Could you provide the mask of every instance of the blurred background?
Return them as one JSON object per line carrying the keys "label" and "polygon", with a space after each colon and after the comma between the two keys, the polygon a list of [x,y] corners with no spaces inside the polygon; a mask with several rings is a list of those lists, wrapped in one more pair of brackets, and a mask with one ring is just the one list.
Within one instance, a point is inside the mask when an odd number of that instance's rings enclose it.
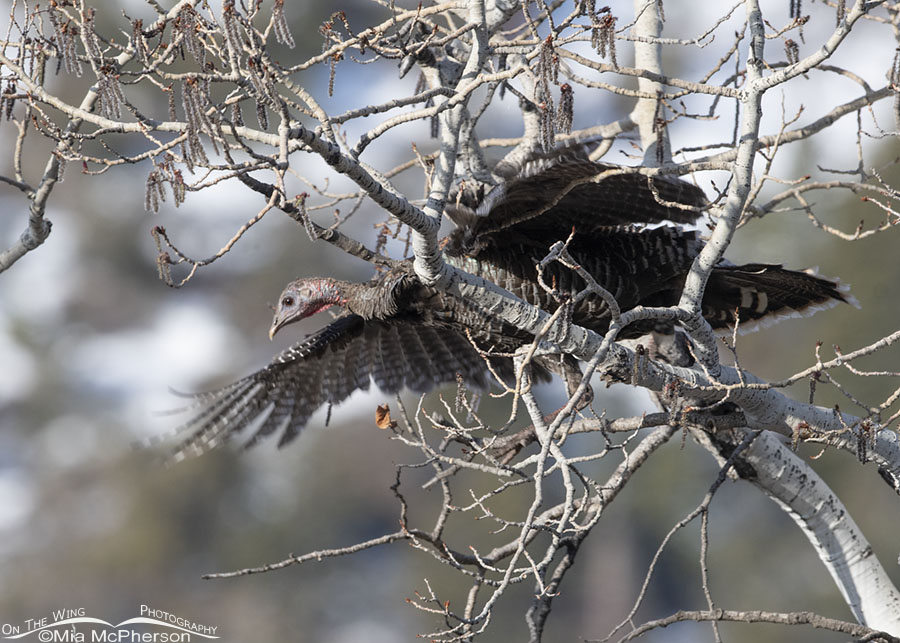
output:
{"label": "blurred background", "polygon": [[[182,289],[170,289],[157,276],[152,226],[163,225],[180,248],[196,259],[214,254],[264,203],[234,181],[189,195],[180,209],[167,200],[156,215],[143,210],[147,166],[125,166],[91,177],[72,164],[52,195],[47,215],[55,227],[47,242],[0,278],[0,623],[16,623],[71,606],[114,623],[136,616],[141,603],[216,627],[225,641],[404,641],[441,628],[440,621],[409,606],[405,598],[428,591],[424,579],[451,592],[451,603],[461,610],[467,587],[429,557],[401,543],[360,554],[232,580],[202,580],[201,575],[275,562],[295,553],[348,545],[396,530],[400,509],[391,491],[397,463],[419,462],[421,456],[373,425],[373,407],[389,399],[373,390],[335,409],[329,426],[317,415],[297,442],[279,452],[270,442],[246,453],[231,447],[173,467],[161,466],[164,447],[146,445],[146,440],[169,433],[186,416],[163,414],[185,404],[169,390],[196,391],[222,385],[263,366],[277,352],[325,322],[320,315],[267,340],[271,304],[291,278],[318,274],[358,280],[370,277],[371,268],[323,243],[313,244],[295,221],[272,211],[223,259],[204,269]],[[900,262],[895,231],[848,243],[814,228],[802,211],[770,215],[743,228],[728,254],[729,259],[814,267],[851,285],[862,309],[845,306],[739,338],[740,365],[762,378],[781,379],[814,363],[815,341],[851,351],[897,329]],[[691,442],[674,439],[641,470],[594,531],[554,605],[546,640],[601,638],[628,613],[653,553],[669,528],[700,502],[718,471],[713,459]],[[712,592],[720,608],[807,611],[853,620],[822,565],[792,520],[747,484],[727,483],[712,502],[710,560]],[[899,500],[870,466],[862,466],[846,453],[826,453],[812,464],[846,504],[896,583],[900,526]],[[416,74],[400,79],[391,61],[364,67],[346,61],[338,65],[334,97],[327,98],[328,67],[319,66],[298,77],[330,113],[413,93]],[[637,621],[706,606],[698,583],[699,527],[695,524],[678,534],[663,557]],[[825,133],[781,151],[771,173],[787,180],[856,168],[856,118],[850,114]],[[833,106],[862,93],[848,78],[814,72],[767,96],[765,134],[777,133],[783,115],[805,108],[793,128],[815,120]],[[883,86],[894,50],[884,25],[861,24],[830,63],[849,67],[876,88]],[[276,51],[281,60],[304,59],[321,51],[318,28],[335,8],[330,2],[285,3],[297,48]],[[847,192],[813,194],[816,216],[852,234],[860,220],[870,229],[885,219],[884,212]],[[365,159],[382,171],[409,157],[411,141],[424,153],[436,148],[425,122],[399,128],[367,149]],[[666,64],[670,74],[695,80],[717,60],[744,19],[740,8],[708,49],[679,50]],[[522,583],[501,600],[485,641],[526,640],[523,612],[531,602],[532,583]],[[666,36],[692,36],[716,22],[715,3],[666,2]],[[844,637],[801,628],[725,625],[721,628],[729,641],[841,641]],[[576,128],[609,122],[629,112],[628,100],[576,90]],[[673,148],[731,139],[728,107],[718,121],[677,120],[671,127]],[[26,226],[27,201],[11,187],[0,183],[0,246],[9,247]],[[598,387],[595,408],[613,417],[653,409],[645,393],[622,386]],[[481,136],[519,136],[521,129],[516,102],[510,95],[490,108],[480,126]],[[885,168],[881,177],[898,187],[896,139],[865,136],[866,167]],[[808,55],[833,27],[833,10],[813,3],[800,56]],[[859,399],[877,405],[898,383],[839,374]],[[120,13],[152,19],[145,4],[134,2],[96,2],[100,29],[118,24]],[[368,202],[344,229],[372,247],[382,215]],[[433,516],[435,492],[415,491],[425,478],[403,475],[421,527]],[[354,0],[340,4],[355,28],[386,18],[380,7]],[[51,146],[29,134],[24,170],[36,184]],[[337,190],[349,186],[312,159],[294,159],[317,186]],[[685,624],[649,635],[648,640],[711,640],[710,628]],[[86,80],[59,75],[47,85],[71,102],[82,99]],[[889,104],[862,114],[868,132],[895,129]],[[12,124],[0,123],[0,172],[11,175]],[[820,383],[816,402],[858,412],[846,399]],[[870,357],[859,368],[896,370],[896,349]],[[421,172],[406,172],[395,184],[416,198],[422,195]],[[603,160],[634,164],[632,142],[625,138]],[[787,24],[787,2],[762,3],[773,25]],[[562,386],[558,382],[539,391],[546,411],[562,402]],[[499,421],[508,413],[507,402],[484,400],[484,418]],[[378,120],[368,119],[345,128],[350,142]],[[585,469],[602,481],[616,463],[599,462]],[[710,193],[725,180],[710,172],[697,178]],[[629,21],[630,3],[610,4],[621,25]],[[585,438],[571,447],[588,453],[599,443]],[[805,382],[788,392],[804,401],[810,392]],[[619,63],[630,66],[630,50],[620,42]],[[517,516],[530,500],[502,507]],[[771,60],[781,60],[779,42],[771,42]],[[709,100],[690,103],[695,113],[708,109]],[[819,449],[802,447],[802,457],[817,456]],[[761,200],[783,188],[770,184]]]}

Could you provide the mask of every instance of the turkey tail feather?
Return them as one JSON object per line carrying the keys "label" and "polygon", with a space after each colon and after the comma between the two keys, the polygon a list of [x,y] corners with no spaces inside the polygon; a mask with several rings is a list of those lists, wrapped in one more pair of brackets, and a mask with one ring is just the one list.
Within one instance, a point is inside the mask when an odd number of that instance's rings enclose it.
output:
{"label": "turkey tail feather", "polygon": [[736,311],[741,324],[766,318],[763,322],[776,321],[784,317],[801,316],[835,304],[839,301],[857,305],[845,286],[836,281],[805,272],[789,270],[777,264],[752,263],[738,266],[718,266],[714,268],[707,285],[702,307],[703,316],[708,320],[713,328],[724,328],[734,326]]}

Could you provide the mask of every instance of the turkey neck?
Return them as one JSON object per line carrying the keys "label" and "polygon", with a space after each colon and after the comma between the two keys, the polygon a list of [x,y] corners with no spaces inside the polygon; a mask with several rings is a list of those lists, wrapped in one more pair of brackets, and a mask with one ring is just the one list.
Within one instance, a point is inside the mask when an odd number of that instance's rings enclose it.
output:
{"label": "turkey neck", "polygon": [[397,315],[408,302],[414,279],[408,269],[394,269],[377,279],[367,283],[355,283],[331,279],[327,280],[329,287],[344,308],[365,319],[388,319]]}

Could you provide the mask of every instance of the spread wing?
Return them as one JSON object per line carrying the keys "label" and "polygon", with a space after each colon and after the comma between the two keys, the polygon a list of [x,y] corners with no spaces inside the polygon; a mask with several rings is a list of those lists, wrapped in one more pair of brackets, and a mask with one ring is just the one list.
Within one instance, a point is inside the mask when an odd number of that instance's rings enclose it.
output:
{"label": "spread wing", "polygon": [[[425,325],[419,320],[366,320],[354,314],[347,314],[278,355],[268,366],[223,388],[194,396],[200,410],[178,432],[190,434],[177,447],[174,454],[176,460],[203,453],[223,443],[251,425],[258,425],[246,446],[250,446],[267,436],[280,431],[279,447],[295,438],[314,412],[325,404],[339,404],[358,389],[367,390],[371,380],[385,393],[395,393],[405,388],[418,392],[427,392],[440,385],[456,381],[456,374],[460,372],[467,385],[487,389],[489,374],[483,358],[464,335],[442,327]],[[511,360],[491,358],[505,380],[512,374]]]}
{"label": "spread wing", "polygon": [[707,201],[702,190],[693,184],[668,176],[650,177],[636,173],[633,169],[593,162],[581,155],[529,161],[515,174],[489,192],[476,207],[450,206],[446,210],[458,227],[450,237],[450,253],[470,253],[492,243],[505,243],[510,235],[531,239],[545,239],[548,234],[558,239],[561,231],[569,232],[574,228],[579,235],[589,235],[607,227],[664,222],[691,223],[698,219]]}

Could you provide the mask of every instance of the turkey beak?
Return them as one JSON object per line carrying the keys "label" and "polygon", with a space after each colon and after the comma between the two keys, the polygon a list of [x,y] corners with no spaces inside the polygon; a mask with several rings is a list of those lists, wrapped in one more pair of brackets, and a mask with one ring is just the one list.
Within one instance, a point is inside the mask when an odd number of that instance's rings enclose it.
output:
{"label": "turkey beak", "polygon": [[279,319],[278,315],[276,315],[273,320],[272,324],[269,330],[268,335],[271,342],[277,332],[284,324],[284,320]]}

